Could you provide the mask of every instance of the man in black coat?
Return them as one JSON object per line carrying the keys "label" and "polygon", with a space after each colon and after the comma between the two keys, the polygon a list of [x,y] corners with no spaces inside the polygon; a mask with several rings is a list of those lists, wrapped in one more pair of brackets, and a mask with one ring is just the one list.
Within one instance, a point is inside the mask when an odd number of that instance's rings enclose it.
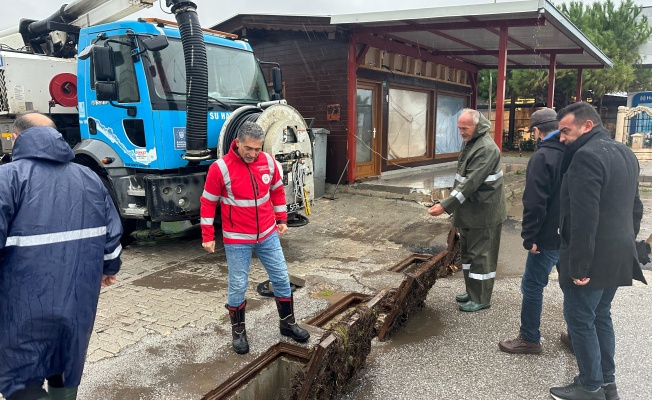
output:
{"label": "man in black coat", "polygon": [[540,325],[544,289],[548,283],[548,278],[553,266],[559,261],[559,193],[561,185],[560,167],[565,148],[564,144],[560,142],[560,136],[558,128],[557,114],[551,107],[533,112],[530,121],[530,127],[539,141],[539,148],[529,160],[526,172],[526,184],[523,196],[523,216],[521,233],[524,248],[529,251],[521,284],[522,299],[521,312],[521,322],[519,335],[514,339],[499,342],[499,350],[510,353],[531,353],[536,354],[542,352]]}
{"label": "man in black coat", "polygon": [[638,192],[638,180],[639,168],[637,158],[628,147],[611,139],[609,133],[602,125],[600,117],[589,103],[580,102],[569,105],[558,113],[561,140],[567,147],[562,164],[563,179],[560,195],[560,240],[559,282],[564,294],[564,315],[572,341],[580,374],[569,386],[550,388],[550,394],[557,399],[619,399],[615,382],[615,337],[610,313],[611,303],[619,286],[631,286],[633,279],[645,281],[637,259],[635,239],[639,229],[643,211]]}

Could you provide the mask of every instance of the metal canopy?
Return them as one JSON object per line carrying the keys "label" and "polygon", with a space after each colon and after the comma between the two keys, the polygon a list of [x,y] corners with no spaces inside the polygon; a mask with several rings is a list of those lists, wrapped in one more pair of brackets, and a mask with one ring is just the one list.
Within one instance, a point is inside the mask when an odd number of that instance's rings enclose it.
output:
{"label": "metal canopy", "polygon": [[[548,89],[547,106],[554,109],[555,70],[560,69],[578,69],[576,97],[581,99],[582,70],[593,68],[610,68],[614,64],[591,41],[547,0],[530,0],[507,2],[496,0],[457,0],[467,3],[463,5],[447,5],[418,9],[331,15],[329,25],[327,16],[267,16],[245,15],[232,18],[219,24],[215,29],[230,31],[238,29],[256,29],[336,32],[341,30],[350,32],[347,66],[348,129],[347,142],[347,164],[356,164],[356,89],[357,71],[370,47],[464,70],[470,73],[473,86],[477,85],[477,72],[482,69],[497,69],[496,110],[504,110],[505,100],[506,73],[507,69],[548,69]],[[503,118],[495,118],[494,139],[498,147],[502,148]],[[354,182],[356,178],[355,168],[347,168],[348,182]],[[469,106],[474,107],[476,100],[472,97]],[[441,4],[450,0],[431,0]]]}
{"label": "metal canopy", "polygon": [[427,55],[451,58],[474,65],[479,69],[498,69],[500,28],[507,28],[507,69],[547,69],[552,56],[558,68],[579,69],[612,67],[613,63],[577,28],[547,0],[529,0],[523,1],[452,6],[444,6],[420,9],[335,15],[331,16],[331,24],[351,29],[359,38],[359,42],[367,42],[375,39],[390,40],[399,45],[409,46]]}

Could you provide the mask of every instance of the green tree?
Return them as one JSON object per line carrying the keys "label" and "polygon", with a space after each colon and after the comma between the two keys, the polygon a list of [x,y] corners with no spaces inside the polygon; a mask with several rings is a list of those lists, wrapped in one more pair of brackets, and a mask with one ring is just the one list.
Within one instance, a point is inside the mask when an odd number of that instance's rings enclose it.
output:
{"label": "green tree", "polygon": [[[638,50],[640,46],[646,43],[652,34],[652,28],[649,26],[647,16],[641,15],[642,7],[635,4],[633,0],[622,1],[617,8],[613,1],[609,0],[603,3],[594,3],[590,5],[575,1],[561,5],[560,10],[595,44],[614,62],[612,69],[592,70],[585,71],[583,86],[592,91],[594,97],[602,98],[607,92],[635,90],[637,86],[650,82],[641,82],[636,78],[643,78],[650,75],[635,72],[640,69],[641,57]],[[561,71],[567,75],[570,71]]]}
{"label": "green tree", "polygon": [[[604,2],[596,2],[589,4],[579,1],[562,4],[559,8],[589,39],[611,59],[614,64],[611,69],[592,69],[583,71],[583,93],[594,98],[602,98],[607,92],[622,91],[634,91],[648,89],[652,86],[652,71],[641,66],[640,46],[646,43],[652,34],[652,29],[646,16],[641,15],[642,7],[635,4],[633,0],[626,0],[616,6],[612,0]],[[508,88],[520,97],[534,97],[541,103],[547,98],[548,70],[512,70],[507,82]],[[560,106],[567,105],[575,94],[577,74],[576,70],[556,70],[555,103]],[[488,82],[480,81],[478,95],[487,100]],[[489,72],[484,72],[484,76],[488,77]]]}

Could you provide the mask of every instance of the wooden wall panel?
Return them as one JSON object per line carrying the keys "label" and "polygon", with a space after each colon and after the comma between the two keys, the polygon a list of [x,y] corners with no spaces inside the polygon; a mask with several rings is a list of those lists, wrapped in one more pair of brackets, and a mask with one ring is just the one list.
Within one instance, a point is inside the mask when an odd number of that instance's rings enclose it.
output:
{"label": "wooden wall panel", "polygon": [[[330,131],[327,148],[326,181],[330,183],[336,183],[346,164],[347,126],[348,121],[346,92],[347,88],[347,59],[348,45],[345,39],[338,32],[333,39],[329,39],[326,32],[257,31],[247,28],[246,36],[254,50],[256,57],[263,61],[277,62],[281,65],[285,87],[285,95],[288,103],[299,111],[304,118],[315,118],[313,128],[324,128]],[[327,105],[340,104],[340,121],[327,121]]]}

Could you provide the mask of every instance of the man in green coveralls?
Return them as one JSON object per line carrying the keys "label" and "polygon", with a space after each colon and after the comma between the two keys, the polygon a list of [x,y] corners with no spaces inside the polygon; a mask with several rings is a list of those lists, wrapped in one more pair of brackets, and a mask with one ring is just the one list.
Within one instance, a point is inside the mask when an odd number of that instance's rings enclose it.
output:
{"label": "man in green coveralls", "polygon": [[467,292],[456,296],[461,311],[473,312],[490,307],[499,250],[502,224],[506,218],[505,198],[503,187],[503,175],[500,151],[489,134],[490,122],[476,110],[464,109],[458,119],[458,126],[463,142],[458,161],[458,166],[453,188],[449,196],[429,209],[429,215],[438,216],[445,212],[453,215],[453,226],[459,229],[463,272]]}

